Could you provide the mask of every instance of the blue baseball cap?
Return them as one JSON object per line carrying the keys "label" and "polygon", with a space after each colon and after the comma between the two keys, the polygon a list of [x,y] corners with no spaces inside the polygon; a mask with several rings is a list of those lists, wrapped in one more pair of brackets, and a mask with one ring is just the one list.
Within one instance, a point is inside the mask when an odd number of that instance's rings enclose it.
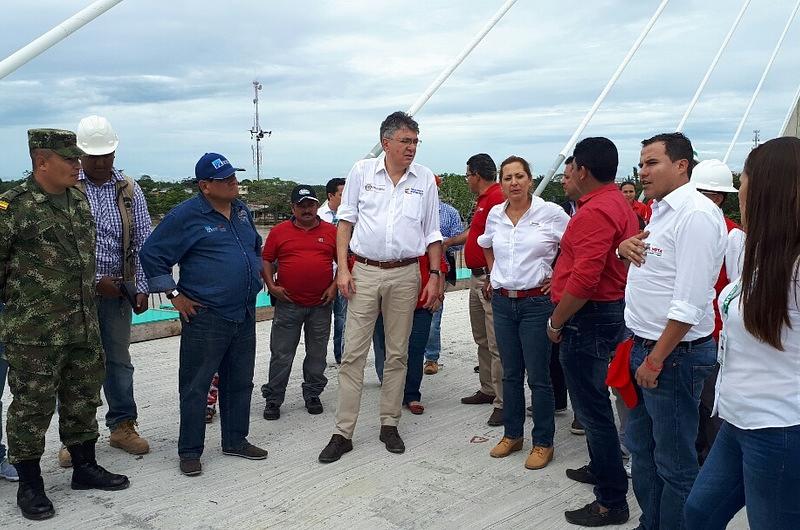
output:
{"label": "blue baseball cap", "polygon": [[224,156],[217,153],[205,153],[198,161],[195,167],[195,172],[196,180],[221,180],[229,177],[238,171],[246,171],[241,168],[235,168]]}

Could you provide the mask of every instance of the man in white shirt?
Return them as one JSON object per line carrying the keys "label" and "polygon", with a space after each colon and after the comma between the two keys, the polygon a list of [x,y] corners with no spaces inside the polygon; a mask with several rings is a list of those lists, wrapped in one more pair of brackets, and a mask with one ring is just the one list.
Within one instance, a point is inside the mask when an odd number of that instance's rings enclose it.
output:
{"label": "man in white shirt", "polygon": [[[318,210],[318,214],[321,219],[334,225],[338,225],[338,220],[337,211],[341,203],[342,195],[345,183],[345,179],[336,177],[329,180],[326,185],[327,201],[322,204]],[[334,356],[336,364],[341,364],[341,358],[343,350],[345,324],[346,320],[347,300],[342,294],[338,292],[333,304],[333,338]],[[334,276],[336,273],[336,264],[334,264]]]}
{"label": "man in white shirt", "polygon": [[698,406],[703,382],[716,363],[716,345],[712,335],[714,328],[714,285],[722,264],[727,231],[720,209],[689,182],[694,163],[691,143],[682,133],[666,133],[643,141],[640,159],[640,176],[645,194],[654,200],[652,218],[647,230],[623,242],[617,254],[635,265],[629,269],[626,291],[625,323],[634,335],[634,348],[631,354],[631,368],[640,389],[638,405],[632,410],[627,427],[627,445],[632,455],[633,488],[641,509],[640,528],[681,528],[683,506],[698,472],[695,444],[698,426]]}
{"label": "man in white shirt", "polygon": [[[412,117],[402,112],[394,112],[380,126],[380,139],[384,154],[374,159],[361,160],[354,165],[347,178],[338,214],[337,249],[338,262],[337,285],[348,301],[345,347],[339,372],[339,397],[336,415],[336,432],[319,456],[319,462],[332,463],[352,449],[352,438],[360,407],[365,364],[378,314],[383,314],[386,353],[380,402],[380,439],[391,453],[402,453],[406,449],[397,429],[400,416],[407,363],[407,351],[413,316],[420,288],[418,258],[427,252],[430,264],[439,264],[442,252],[437,189],[433,174],[429,169],[414,162],[418,142],[419,127]],[[440,296],[439,267],[431,265],[431,275],[420,296],[425,308],[431,308]],[[348,267],[348,249],[355,261],[352,272]]]}

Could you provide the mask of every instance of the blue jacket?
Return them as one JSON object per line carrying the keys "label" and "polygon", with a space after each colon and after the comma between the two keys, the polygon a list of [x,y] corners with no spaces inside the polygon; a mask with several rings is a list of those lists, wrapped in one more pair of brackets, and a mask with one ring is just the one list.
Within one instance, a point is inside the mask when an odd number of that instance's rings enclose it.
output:
{"label": "blue jacket", "polygon": [[247,314],[254,314],[256,297],[262,288],[261,237],[256,230],[250,211],[244,203],[237,199],[232,204],[230,221],[215,210],[202,195],[198,194],[173,208],[156,227],[145,243],[139,256],[148,281],[150,292],[166,292],[176,288],[171,268],[176,264],[180,265],[177,289],[187,297],[206,306],[228,320],[242,322]]}

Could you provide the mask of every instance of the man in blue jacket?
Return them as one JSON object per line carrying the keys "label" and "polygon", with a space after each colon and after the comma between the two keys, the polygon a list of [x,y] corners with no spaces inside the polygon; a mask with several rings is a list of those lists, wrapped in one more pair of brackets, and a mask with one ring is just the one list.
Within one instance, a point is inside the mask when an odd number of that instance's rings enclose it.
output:
{"label": "man in blue jacket", "polygon": [[[222,450],[224,454],[259,460],[267,457],[267,452],[247,442],[255,357],[255,305],[257,294],[262,288],[261,236],[256,231],[250,211],[238,197],[237,171],[224,156],[207,152],[196,164],[195,171],[199,194],[172,209],[158,225],[141,250],[140,259],[148,279],[150,292],[164,292],[181,316],[182,329],[179,364],[180,430],[178,445],[181,472],[188,477],[202,472],[200,460],[204,447],[206,398],[209,384],[215,373],[219,373],[219,394]],[[180,276],[176,285],[171,271],[175,264],[179,264]]]}

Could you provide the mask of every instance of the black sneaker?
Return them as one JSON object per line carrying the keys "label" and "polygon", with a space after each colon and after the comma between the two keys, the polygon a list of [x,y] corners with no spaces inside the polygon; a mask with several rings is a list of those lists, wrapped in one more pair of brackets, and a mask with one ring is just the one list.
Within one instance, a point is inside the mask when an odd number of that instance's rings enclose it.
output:
{"label": "black sneaker", "polygon": [[261,460],[266,459],[268,455],[268,451],[253,445],[246,441],[240,449],[223,449],[222,451],[224,455],[236,456],[252,460]]}
{"label": "black sneaker", "polygon": [[577,469],[566,469],[566,476],[572,480],[579,482],[593,485],[597,485],[597,479],[590,469],[589,464]]}
{"label": "black sneaker", "polygon": [[495,407],[487,422],[488,425],[493,427],[500,426],[504,425],[503,416],[503,409]]}
{"label": "black sneaker", "polygon": [[264,419],[269,420],[278,420],[280,417],[280,409],[279,405],[271,402],[267,402],[264,410],[263,415]]}
{"label": "black sneaker", "polygon": [[381,426],[379,438],[385,445],[387,450],[393,453],[400,454],[405,452],[405,446],[399,434],[396,426]]}
{"label": "black sneaker", "polygon": [[570,431],[572,434],[579,435],[585,435],[585,430],[581,423],[580,423],[576,417],[574,417],[573,421],[570,427]]}
{"label": "black sneaker", "polygon": [[305,406],[309,414],[316,415],[323,413],[323,406],[319,398],[315,396],[309,398],[305,400]]}
{"label": "black sneaker", "polygon": [[343,454],[350,452],[353,448],[352,441],[339,434],[334,434],[326,447],[323,449],[318,458],[319,462],[324,463],[331,463],[339,460]]}
{"label": "black sneaker", "polygon": [[629,510],[627,505],[620,508],[615,508],[601,513],[599,502],[595,501],[580,509],[569,511],[565,511],[565,517],[568,522],[577,525],[588,527],[594,527],[623,524],[629,520]]}
{"label": "black sneaker", "polygon": [[202,465],[199,459],[180,459],[180,470],[183,475],[188,476],[196,476],[202,474]]}

